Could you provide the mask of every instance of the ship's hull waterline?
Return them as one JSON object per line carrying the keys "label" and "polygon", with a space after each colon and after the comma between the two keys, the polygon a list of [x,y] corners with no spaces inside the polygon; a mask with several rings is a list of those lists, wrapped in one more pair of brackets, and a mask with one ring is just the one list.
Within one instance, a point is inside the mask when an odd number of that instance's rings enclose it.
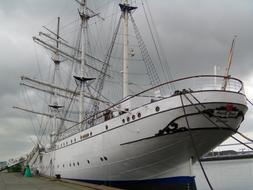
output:
{"label": "ship's hull waterline", "polygon": [[[143,180],[164,179],[192,176],[191,169],[191,162],[196,160],[196,150],[199,156],[206,153],[229,137],[239,127],[247,108],[244,95],[239,93],[214,90],[216,91],[201,91],[183,95],[177,95],[147,104],[93,127],[69,137],[57,143],[56,151],[42,152],[35,163],[33,165],[41,174],[51,176],[59,175],[63,178],[92,181],[97,182],[109,182],[111,183]],[[234,111],[226,110],[227,107],[232,105]],[[211,111],[213,114],[209,115],[207,110]],[[186,116],[184,113],[185,108]],[[188,126],[186,120],[188,120]]]}

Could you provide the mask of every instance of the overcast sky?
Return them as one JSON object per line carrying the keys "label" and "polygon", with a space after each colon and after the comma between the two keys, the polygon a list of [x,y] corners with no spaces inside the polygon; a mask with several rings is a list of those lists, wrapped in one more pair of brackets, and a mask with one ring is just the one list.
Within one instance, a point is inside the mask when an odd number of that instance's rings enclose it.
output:
{"label": "overcast sky", "polygon": [[[159,36],[163,48],[170,66],[173,78],[177,78],[190,75],[203,74],[213,74],[213,68],[215,64],[220,67],[220,74],[223,74],[229,48],[234,35],[238,35],[235,50],[233,64],[231,70],[231,75],[239,78],[244,81],[246,93],[249,99],[253,101],[253,0],[148,0]],[[0,103],[1,107],[0,112],[0,160],[6,160],[26,153],[32,148],[33,144],[31,140],[34,134],[30,121],[24,115],[16,110],[12,109],[13,105],[20,104],[21,89],[19,85],[19,77],[24,74],[32,75],[37,72],[36,61],[36,49],[31,37],[38,33],[43,25],[47,25],[54,21],[57,16],[68,16],[72,14],[76,14],[77,7],[74,0],[0,0]],[[240,130],[253,138],[253,108],[249,104],[249,111]],[[136,16],[143,14],[142,9]]]}

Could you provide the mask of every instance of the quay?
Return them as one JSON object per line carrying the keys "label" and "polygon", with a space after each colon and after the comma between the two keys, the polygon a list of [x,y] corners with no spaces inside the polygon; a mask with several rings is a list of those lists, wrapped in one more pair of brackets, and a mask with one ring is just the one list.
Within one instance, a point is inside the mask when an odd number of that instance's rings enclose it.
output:
{"label": "quay", "polygon": [[70,180],[59,180],[52,178],[40,177],[34,176],[36,177],[25,177],[20,174],[22,173],[14,173],[0,172],[0,190],[121,190],[119,189],[105,186],[101,185],[97,185],[86,183],[78,182]]}

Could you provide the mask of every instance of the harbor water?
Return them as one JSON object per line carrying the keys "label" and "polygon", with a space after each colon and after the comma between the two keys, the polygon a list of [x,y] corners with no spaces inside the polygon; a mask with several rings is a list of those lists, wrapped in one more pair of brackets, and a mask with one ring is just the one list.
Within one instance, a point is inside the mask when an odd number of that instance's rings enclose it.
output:
{"label": "harbor water", "polygon": [[[236,190],[240,189],[247,190],[252,190],[253,188],[253,158],[246,158],[248,159],[243,159],[212,161],[203,162],[203,165],[209,179],[212,185],[215,190]],[[197,189],[200,190],[210,190],[210,189],[206,181],[202,171],[198,162],[193,167],[193,172],[196,177],[195,179],[196,181]]]}

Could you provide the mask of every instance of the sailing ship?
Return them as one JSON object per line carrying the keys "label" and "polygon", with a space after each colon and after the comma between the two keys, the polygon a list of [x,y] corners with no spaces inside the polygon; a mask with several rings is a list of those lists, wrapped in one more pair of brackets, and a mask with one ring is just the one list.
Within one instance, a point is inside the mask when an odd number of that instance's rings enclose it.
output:
{"label": "sailing ship", "polygon": [[[52,59],[54,66],[50,82],[25,76],[21,77],[21,85],[30,90],[48,95],[47,104],[43,108],[49,112],[41,112],[26,108],[16,107],[15,108],[41,116],[43,122],[40,123],[40,136],[37,144],[27,159],[31,168],[39,174],[114,186],[129,189],[196,189],[191,167],[203,155],[221,143],[237,131],[244,118],[247,108],[242,81],[227,75],[223,76],[213,75],[200,75],[187,77],[175,80],[161,81],[161,73],[167,70],[158,71],[149,54],[133,16],[137,8],[125,0],[119,4],[120,15],[119,20],[111,37],[111,42],[105,53],[104,59],[95,56],[90,47],[91,40],[88,36],[90,32],[89,23],[92,19],[105,20],[102,16],[89,8],[86,0],[75,0],[79,5],[80,28],[76,42],[72,45],[64,39],[60,33],[60,19],[58,18],[57,33],[45,27],[48,33],[40,32],[39,37],[33,37],[34,41],[53,53]],[[135,54],[139,54],[145,68],[145,81],[149,80],[149,87],[143,90],[139,86],[134,93],[130,93],[130,80],[135,78],[131,76],[129,62],[134,60]],[[122,61],[117,60],[117,67],[113,62],[114,53],[121,48],[116,47],[120,35],[123,40],[122,49],[123,57]],[[131,22],[135,34],[136,43],[140,51],[131,50],[129,35]],[[121,88],[115,89],[112,80],[122,85],[122,95],[112,97],[104,95],[117,91],[118,95]],[[64,78],[58,77],[63,68]],[[118,78],[113,78],[112,73],[117,73]],[[120,62],[124,62],[122,66],[118,66]],[[59,78],[66,80],[64,84]],[[122,35],[118,34],[121,29]],[[107,40],[104,35],[103,40]]]}

